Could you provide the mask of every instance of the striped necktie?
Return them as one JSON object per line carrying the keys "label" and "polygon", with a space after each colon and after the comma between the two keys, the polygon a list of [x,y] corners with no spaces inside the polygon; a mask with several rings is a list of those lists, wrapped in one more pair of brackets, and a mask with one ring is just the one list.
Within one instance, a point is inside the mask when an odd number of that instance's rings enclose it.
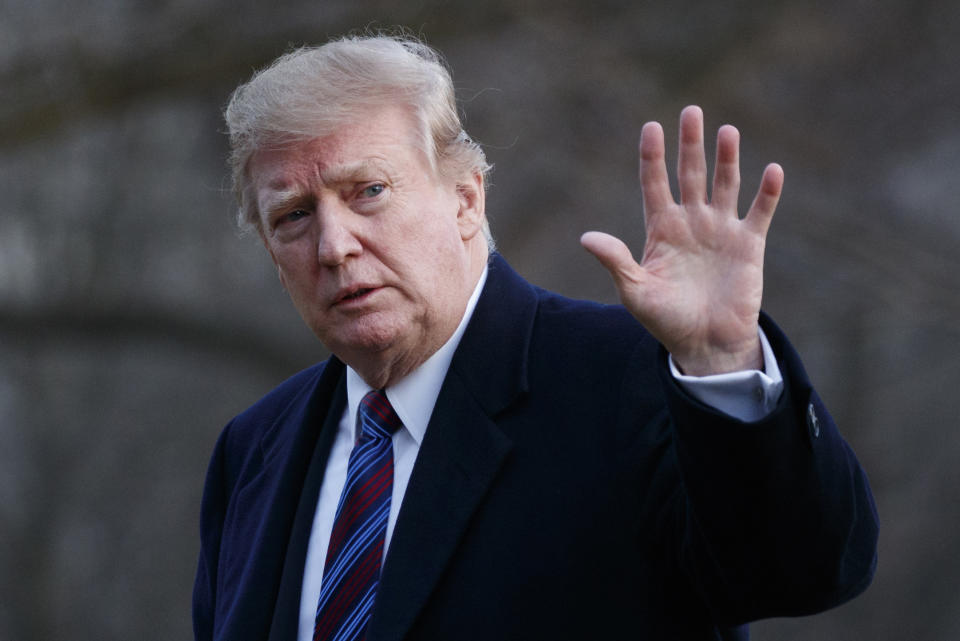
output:
{"label": "striped necktie", "polygon": [[339,502],[325,562],[314,632],[313,641],[352,641],[364,638],[376,596],[384,550],[384,541],[390,508],[393,480],[392,434],[403,425],[382,390],[373,390],[362,399],[358,410],[357,423],[358,439],[349,457],[347,479]]}

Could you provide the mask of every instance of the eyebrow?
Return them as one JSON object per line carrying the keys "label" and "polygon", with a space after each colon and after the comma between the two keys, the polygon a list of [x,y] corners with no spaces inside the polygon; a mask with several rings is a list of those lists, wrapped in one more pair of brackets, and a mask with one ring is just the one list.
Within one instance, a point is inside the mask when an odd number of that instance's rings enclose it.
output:
{"label": "eyebrow", "polygon": [[[265,197],[260,207],[261,211],[268,217],[276,213],[302,204],[308,198],[307,192],[294,185],[282,175],[266,184],[270,192]],[[387,167],[383,161],[377,158],[367,158],[359,161],[336,165],[322,169],[320,173],[321,182],[328,185],[346,182],[352,182],[370,178],[370,173],[375,172],[383,174],[388,173]]]}
{"label": "eyebrow", "polygon": [[357,180],[363,176],[372,172],[383,173],[387,173],[387,168],[382,160],[375,158],[368,158],[362,160],[333,166],[325,168],[321,171],[321,179],[327,184]]}
{"label": "eyebrow", "polygon": [[264,214],[268,216],[277,212],[283,210],[302,204],[305,196],[304,192],[295,187],[290,187],[287,181],[280,179],[273,182],[268,185],[270,192],[264,196],[258,206]]}

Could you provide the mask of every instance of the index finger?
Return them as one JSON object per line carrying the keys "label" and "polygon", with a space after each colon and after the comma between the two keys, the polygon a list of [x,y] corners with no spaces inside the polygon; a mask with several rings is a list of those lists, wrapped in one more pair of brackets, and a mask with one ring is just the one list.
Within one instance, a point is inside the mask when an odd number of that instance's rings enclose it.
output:
{"label": "index finger", "polygon": [[665,209],[674,202],[670,189],[668,175],[665,162],[664,132],[659,122],[648,122],[642,128],[639,146],[640,165],[639,170],[639,176],[641,184],[643,205],[645,215]]}

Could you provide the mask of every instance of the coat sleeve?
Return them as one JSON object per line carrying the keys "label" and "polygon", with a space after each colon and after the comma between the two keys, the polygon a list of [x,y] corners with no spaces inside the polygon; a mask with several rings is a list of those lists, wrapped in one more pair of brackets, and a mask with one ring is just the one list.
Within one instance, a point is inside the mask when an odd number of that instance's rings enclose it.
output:
{"label": "coat sleeve", "polygon": [[779,329],[765,317],[761,320],[784,375],[785,387],[775,411],[755,423],[742,422],[703,405],[682,391],[667,371],[665,351],[660,372],[675,437],[675,449],[682,482],[670,530],[676,534],[678,563],[719,623],[741,623],[765,617],[807,615],[841,604],[867,589],[875,570],[878,529],[877,513],[865,473],[811,385],[797,354]]}

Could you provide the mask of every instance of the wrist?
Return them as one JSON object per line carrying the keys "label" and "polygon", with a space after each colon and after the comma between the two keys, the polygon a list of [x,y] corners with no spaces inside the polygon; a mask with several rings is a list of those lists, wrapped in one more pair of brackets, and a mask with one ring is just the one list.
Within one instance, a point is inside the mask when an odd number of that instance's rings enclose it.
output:
{"label": "wrist", "polygon": [[682,353],[671,352],[671,356],[676,367],[682,374],[690,376],[705,376],[749,370],[763,370],[764,364],[763,351],[758,334],[747,344],[740,346],[736,349],[707,349]]}

